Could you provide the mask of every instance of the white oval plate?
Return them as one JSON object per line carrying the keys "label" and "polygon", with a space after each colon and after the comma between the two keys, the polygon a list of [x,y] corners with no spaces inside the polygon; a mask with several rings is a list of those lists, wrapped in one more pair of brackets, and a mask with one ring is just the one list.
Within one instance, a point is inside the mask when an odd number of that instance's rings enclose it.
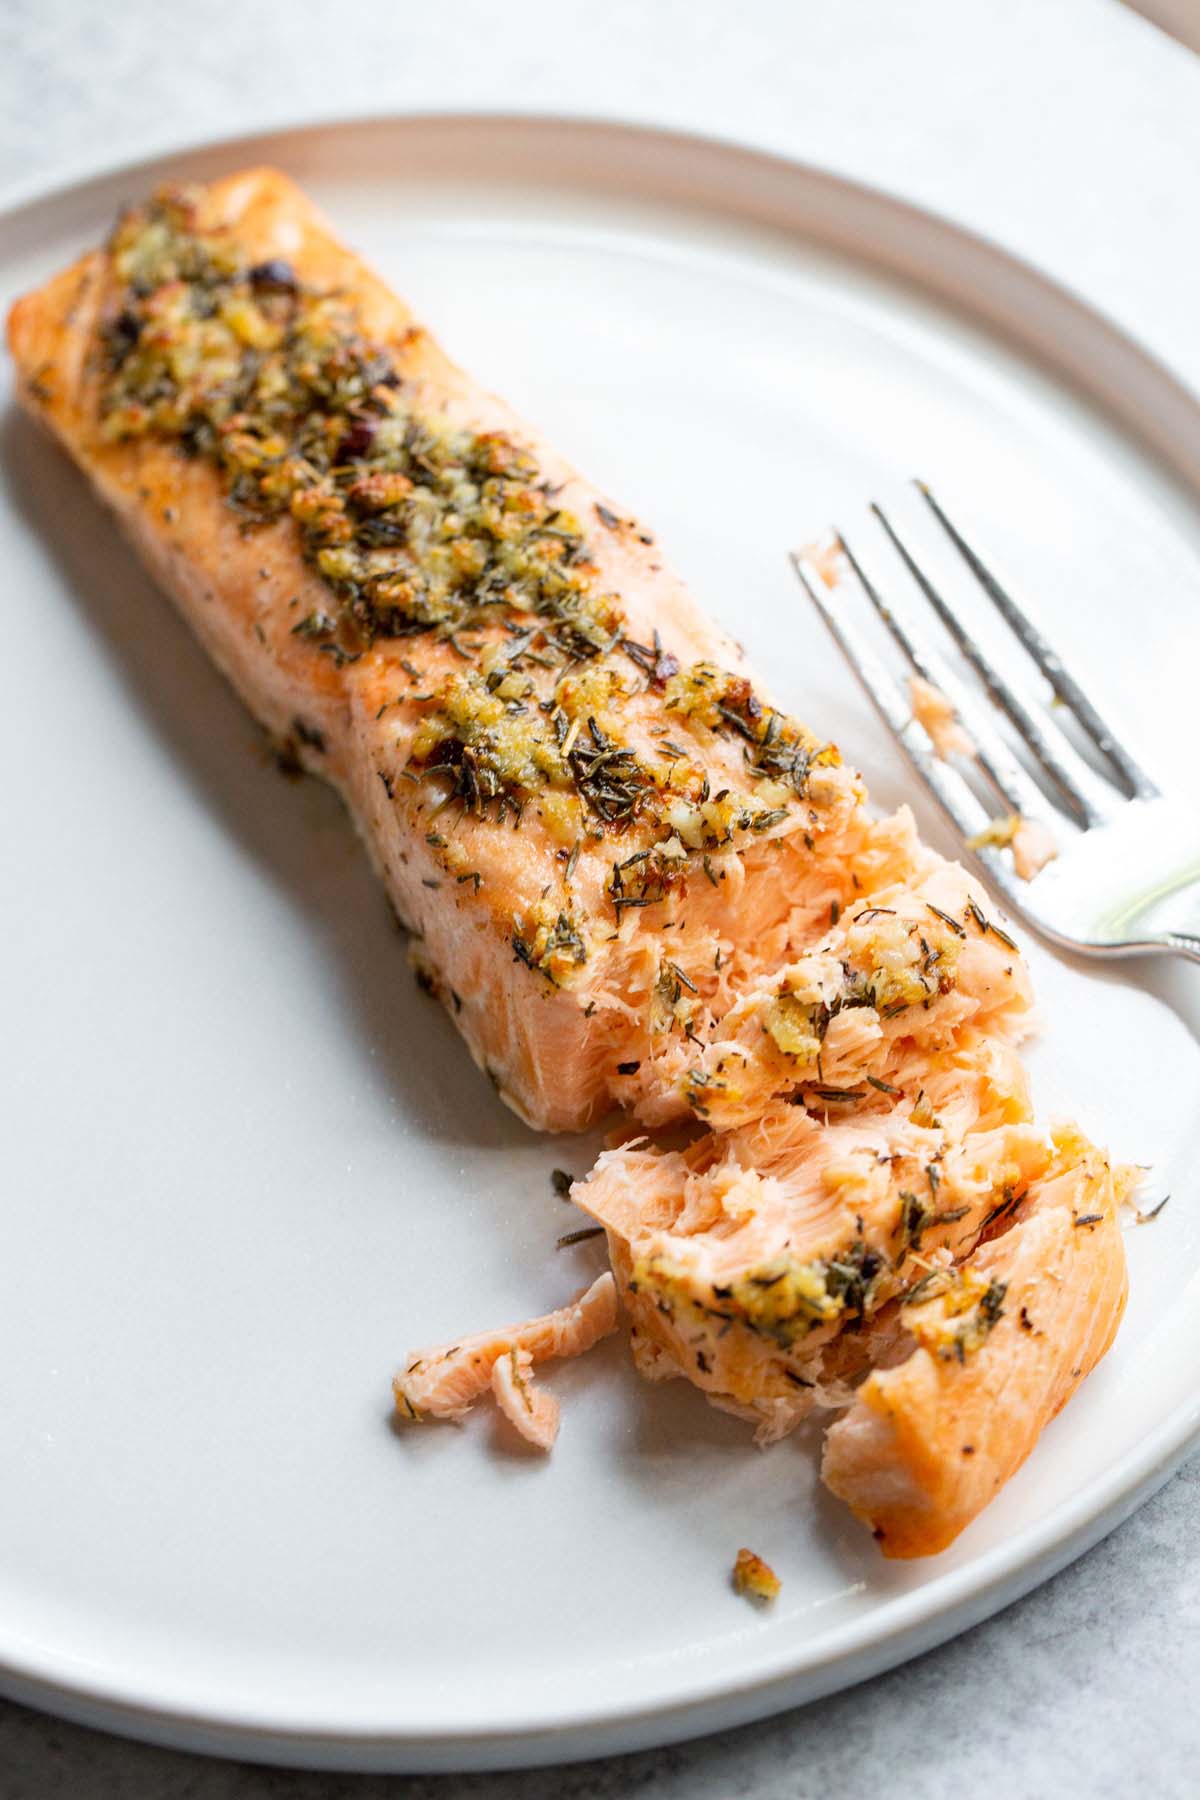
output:
{"label": "white oval plate", "polygon": [[[590,1146],[535,1138],[506,1113],[407,972],[403,948],[344,816],[319,785],[282,782],[247,719],[58,453],[8,406],[2,417],[7,633],[0,683],[6,793],[3,904],[5,1225],[0,1272],[0,1399],[7,1447],[0,1496],[0,1660],[7,1692],[77,1718],[172,1743],[282,1761],[410,1769],[562,1760],[706,1731],[827,1692],[929,1646],[1011,1600],[1095,1540],[1163,1479],[1196,1434],[1200,1322],[1195,1178],[1200,1057],[1181,1017],[1197,990],[1161,965],[1102,980],[1043,952],[1035,958],[1048,1027],[1032,1061],[1043,1108],[1069,1110],[1175,1199],[1155,1226],[1130,1232],[1134,1298],[1116,1349],[988,1514],[939,1559],[891,1566],[815,1479],[815,1432],[758,1454],[744,1429],[685,1388],[639,1385],[617,1343],[551,1377],[566,1406],[562,1436],[548,1465],[514,1452],[482,1406],[465,1428],[392,1429],[388,1377],[407,1347],[557,1302],[598,1267],[596,1246],[554,1252],[573,1215],[550,1193],[551,1166],[585,1167]],[[212,176],[249,160],[276,160],[304,182],[462,360],[652,523],[704,602],[739,633],[783,700],[851,748],[883,805],[912,796],[913,782],[793,589],[786,547],[919,472],[949,490],[1038,595],[1055,633],[1157,768],[1174,775],[1194,739],[1200,416],[1171,379],[1076,301],[994,250],[889,198],[726,145],[600,125],[429,117],[320,129],[189,153],[27,202],[4,217],[0,285],[11,296],[99,237],[117,205],[166,175]],[[783,1598],[763,1617],[731,1595],[727,1571],[746,1542],[783,1576]],[[1108,404],[1104,414],[1065,380],[1084,373]],[[1171,444],[1172,476],[1138,438]],[[922,826],[946,847],[941,825],[916,795]]]}

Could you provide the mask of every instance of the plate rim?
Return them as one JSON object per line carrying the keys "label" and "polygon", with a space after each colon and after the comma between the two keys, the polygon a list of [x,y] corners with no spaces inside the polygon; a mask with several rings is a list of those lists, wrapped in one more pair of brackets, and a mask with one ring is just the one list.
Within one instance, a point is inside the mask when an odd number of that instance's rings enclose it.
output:
{"label": "plate rim", "polygon": [[[455,1728],[292,1719],[259,1706],[179,1705],[168,1685],[73,1670],[70,1655],[9,1641],[0,1623],[0,1691],[18,1701],[111,1731],[185,1748],[315,1767],[415,1772],[529,1766],[670,1742],[755,1720],[853,1684],[923,1652],[999,1611],[1066,1566],[1123,1521],[1167,1480],[1200,1438],[1200,1393],[1178,1404],[1137,1449],[1051,1512],[976,1560],[827,1633],[819,1654],[794,1643],[775,1645],[735,1676],[677,1677],[643,1707],[615,1701],[559,1709],[558,1715]],[[11,182],[0,188],[0,227],[123,180],[146,180],[184,159],[241,154],[258,159],[317,133],[344,136],[393,128],[515,129],[649,139],[678,152],[733,157],[772,168],[777,176],[898,218],[986,263],[1086,328],[1087,341],[1112,351],[1121,376],[1101,384],[1088,360],[1066,370],[1060,353],[1051,358],[1054,372],[1119,421],[1192,495],[1200,498],[1200,395],[1132,331],[1071,286],[993,238],[883,183],[849,176],[822,163],[727,132],[698,130],[606,112],[435,106],[427,108],[306,116],[254,132],[192,138],[141,155],[68,165],[47,181]],[[1038,353],[1038,335],[1012,318],[1010,298],[989,308],[957,288],[942,268],[887,250],[868,252],[858,234],[795,224],[782,229],[910,283],[1029,353]],[[1132,405],[1129,381],[1150,384]]]}

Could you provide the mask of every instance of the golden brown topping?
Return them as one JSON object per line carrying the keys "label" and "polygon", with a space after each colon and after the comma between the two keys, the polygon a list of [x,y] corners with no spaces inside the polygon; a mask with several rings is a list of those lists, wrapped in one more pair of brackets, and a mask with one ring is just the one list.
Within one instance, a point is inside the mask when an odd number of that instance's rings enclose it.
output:
{"label": "golden brown topping", "polygon": [[774,780],[803,798],[808,798],[815,770],[836,766],[841,760],[834,745],[822,744],[796,722],[762,703],[746,678],[732,674],[704,661],[681,670],[665,683],[664,704],[668,711],[678,712],[692,724],[713,732],[731,732],[745,740],[747,761],[758,775]]}
{"label": "golden brown topping", "polygon": [[637,852],[613,866],[608,888],[619,921],[625,909],[644,909],[666,899],[672,894],[686,892],[689,869],[688,853],[678,836],[673,833],[665,841]]}
{"label": "golden brown topping", "polygon": [[786,975],[777,997],[764,1012],[764,1028],[778,1049],[802,1066],[816,1066],[830,1024],[839,1013],[855,1008],[867,1009],[884,1020],[898,1018],[913,1006],[927,1007],[933,999],[954,987],[963,935],[952,920],[933,914],[912,921],[889,908],[868,906],[849,920],[840,949],[840,970],[826,957],[824,967],[798,965]]}
{"label": "golden brown topping", "polygon": [[845,1315],[863,1316],[875,1306],[881,1280],[888,1272],[887,1259],[859,1238],[838,1256],[804,1261],[785,1253],[725,1284],[699,1281],[693,1271],[658,1251],[635,1259],[630,1283],[631,1291],[650,1293],[661,1310],[694,1324],[741,1325],[789,1350],[816,1328],[839,1320]]}
{"label": "golden brown topping", "polygon": [[766,1017],[766,1029],[778,1048],[804,1064],[814,1063],[820,1053],[828,1011],[818,1003],[802,1000],[790,993],[783,993],[771,1006]]}
{"label": "golden brown topping", "polygon": [[954,920],[931,910],[926,918],[913,921],[885,908],[866,907],[851,919],[846,935],[847,966],[846,1003],[869,1004],[885,1019],[913,1005],[924,1004],[953,986],[964,932]]}
{"label": "golden brown topping", "polygon": [[516,927],[513,938],[514,953],[518,959],[544,975],[556,986],[565,986],[587,961],[588,945],[570,908],[558,908],[548,901],[543,901],[515,921]]}
{"label": "golden brown topping", "polygon": [[1002,1315],[1007,1284],[995,1281],[968,1268],[936,1272],[925,1280],[904,1307],[902,1317],[906,1329],[915,1337],[919,1345],[942,1359],[961,1362],[979,1350]]}
{"label": "golden brown topping", "polygon": [[104,333],[103,433],[115,441],[152,433],[177,438],[189,452],[209,456],[220,467],[230,500],[251,524],[290,512],[300,528],[306,555],[339,596],[325,632],[352,653],[378,636],[431,627],[451,629],[506,608],[542,617],[561,657],[592,657],[615,648],[622,619],[614,598],[598,593],[580,522],[559,507],[528,452],[499,433],[475,434],[414,413],[404,400],[402,377],[390,352],[363,337],[351,308],[338,296],[309,290],[280,260],[253,267],[225,233],[197,233],[195,202],[186,192],[167,189],[119,222],[110,247],[121,291]]}
{"label": "golden brown topping", "polygon": [[526,799],[544,788],[567,788],[571,783],[571,769],[544,717],[524,698],[502,696],[503,680],[492,690],[486,677],[471,670],[450,677],[438,688],[430,709],[415,732],[410,749],[411,767],[447,777],[452,792],[468,809],[482,816],[495,801],[501,819],[509,807],[518,814]]}

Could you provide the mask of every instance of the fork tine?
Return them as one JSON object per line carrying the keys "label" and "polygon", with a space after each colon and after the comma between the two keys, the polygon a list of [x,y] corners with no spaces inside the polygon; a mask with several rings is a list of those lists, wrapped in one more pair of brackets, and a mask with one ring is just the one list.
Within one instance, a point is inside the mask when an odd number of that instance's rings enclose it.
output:
{"label": "fork tine", "polygon": [[1026,613],[954,525],[926,483],[915,482],[930,511],[1020,642],[1026,649],[1060,701],[1067,708],[1112,768],[1119,784],[1129,798],[1154,796],[1159,790],[1114,735],[1085,693],[1065,668],[1057,654]]}
{"label": "fork tine", "polygon": [[898,610],[894,602],[886,602],[840,533],[836,540],[875,610],[915,671],[936,687],[949,699],[972,742],[979,764],[1009,807],[1029,820],[1039,820],[1053,831],[1055,818],[1040,789],[1010,751],[1001,734],[992,725],[986,710],[972,699],[938,653],[918,642],[904,613]]}
{"label": "fork tine", "polygon": [[1064,798],[1071,812],[1085,828],[1100,823],[1112,809],[1113,795],[1106,795],[1101,781],[1058,730],[1034,715],[989,661],[880,508],[872,502],[871,509],[910,573],[969,663],[979,675],[991,699],[1003,711]]}
{"label": "fork tine", "polygon": [[789,558],[804,589],[887,726],[902,745],[917,770],[960,832],[969,839],[984,830],[989,822],[985,810],[960,774],[937,756],[925,730],[914,717],[910,703],[897,682],[880,664],[867,641],[832,602],[830,592],[814,563],[800,551],[792,551]]}

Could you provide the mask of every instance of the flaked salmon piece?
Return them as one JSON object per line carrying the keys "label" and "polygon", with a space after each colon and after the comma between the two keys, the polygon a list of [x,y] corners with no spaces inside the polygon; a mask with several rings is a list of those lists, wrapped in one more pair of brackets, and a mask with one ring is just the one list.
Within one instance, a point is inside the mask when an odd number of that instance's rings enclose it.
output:
{"label": "flaked salmon piece", "polygon": [[986,827],[968,840],[970,848],[1011,848],[1014,870],[1021,880],[1030,881],[1058,854],[1057,844],[1050,826],[1040,820],[1027,818],[1018,812],[991,820]]}
{"label": "flaked salmon piece", "polygon": [[556,1397],[535,1383],[532,1373],[533,1360],[528,1351],[514,1349],[493,1364],[491,1383],[492,1391],[500,1410],[523,1438],[537,1449],[548,1452],[557,1437],[560,1419],[560,1408]]}
{"label": "flaked salmon piece", "polygon": [[1049,826],[1039,821],[1021,817],[1012,841],[1014,869],[1020,879],[1030,881],[1051,861],[1057,857],[1058,851],[1054,836]]}
{"label": "flaked salmon piece", "polygon": [[826,1089],[848,1095],[863,1084],[887,1092],[913,1061],[954,1046],[967,1026],[1017,1043],[1030,1029],[1032,999],[1026,966],[1007,937],[997,937],[983,909],[987,898],[959,866],[927,854],[907,885],[879,888],[843,912],[818,947],[742,995],[692,1048],[684,1083],[693,1109],[716,1127],[727,1128],[753,1120],[775,1099]]}
{"label": "flaked salmon piece", "polygon": [[[1041,821],[1016,813],[993,821],[971,841],[973,847],[1008,847],[1012,849],[1014,870],[1020,879],[1030,881],[1058,852],[1051,828]],[[955,756],[972,757],[975,753],[975,746],[960,721],[954,705],[942,691],[923,677],[914,675],[908,681],[914,717],[926,731],[938,756],[945,759]]]}
{"label": "flaked salmon piece", "polygon": [[634,1361],[650,1379],[684,1375],[721,1406],[754,1421],[760,1443],[774,1440],[818,1407],[846,1404],[850,1386],[882,1352],[865,1326],[892,1332],[887,1308],[933,1269],[968,1257],[984,1231],[997,1228],[1049,1165],[1053,1146],[1031,1120],[1024,1075],[1011,1048],[981,1035],[919,1064],[920,1085],[896,1096],[878,1092],[841,1119],[782,1103],[742,1130],[707,1135],[683,1150],[664,1150],[638,1139],[603,1154],[586,1182],[576,1183],[571,1196],[608,1231],[610,1255],[630,1322]]}
{"label": "flaked salmon piece", "polygon": [[969,757],[974,754],[974,744],[959,720],[956,709],[943,691],[922,676],[913,675],[908,682],[914,717],[927,733],[939,757],[948,758],[954,755]]}
{"label": "flaked salmon piece", "polygon": [[902,1558],[933,1554],[949,1545],[1023,1463],[1042,1432],[1109,1348],[1127,1300],[1127,1274],[1117,1208],[1130,1187],[1130,1171],[1113,1169],[1103,1154],[1073,1131],[1057,1134],[1051,1166],[1030,1188],[1011,1226],[941,1278],[936,1276],[902,1308],[902,1324],[916,1348],[899,1366],[874,1373],[861,1385],[851,1409],[827,1434],[823,1466],[824,1480],[874,1532],[885,1555]]}
{"label": "flaked salmon piece", "polygon": [[497,1362],[515,1353],[519,1361],[511,1371],[514,1388],[525,1356],[531,1364],[580,1355],[615,1329],[617,1321],[617,1292],[612,1274],[607,1271],[566,1306],[537,1318],[458,1340],[454,1343],[412,1353],[392,1383],[396,1409],[401,1416],[415,1420],[427,1416],[460,1421],[473,1403],[492,1385]]}

